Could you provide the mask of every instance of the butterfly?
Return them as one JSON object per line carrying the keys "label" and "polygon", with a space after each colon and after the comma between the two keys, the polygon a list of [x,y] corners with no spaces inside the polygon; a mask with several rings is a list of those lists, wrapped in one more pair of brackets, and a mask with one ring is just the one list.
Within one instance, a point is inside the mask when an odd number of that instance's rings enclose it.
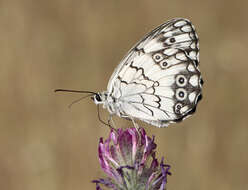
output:
{"label": "butterfly", "polygon": [[96,105],[101,105],[109,111],[111,116],[115,114],[123,118],[134,119],[138,119],[157,127],[165,127],[172,123],[181,121],[194,113],[198,103],[202,97],[202,88],[203,82],[199,68],[199,40],[194,27],[189,20],[182,18],[175,18],[157,27],[149,33],[132,48],[122,60],[113,73],[108,83],[107,91],[96,93],[91,97]]}

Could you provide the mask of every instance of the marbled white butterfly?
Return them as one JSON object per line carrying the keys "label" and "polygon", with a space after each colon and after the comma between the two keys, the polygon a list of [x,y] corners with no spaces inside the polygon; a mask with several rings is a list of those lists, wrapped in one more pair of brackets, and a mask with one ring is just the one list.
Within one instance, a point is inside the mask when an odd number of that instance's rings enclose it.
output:
{"label": "marbled white butterfly", "polygon": [[[180,121],[195,112],[198,103],[202,96],[201,93],[203,82],[199,68],[199,40],[194,27],[188,19],[178,18],[169,21],[156,28],[148,34],[131,49],[123,59],[113,73],[108,84],[107,91],[94,94],[92,98],[97,105],[102,104],[104,108],[107,108],[111,115],[115,114],[121,117],[133,119],[138,119],[158,127],[166,127],[171,123]],[[56,91],[64,91],[60,89]]]}

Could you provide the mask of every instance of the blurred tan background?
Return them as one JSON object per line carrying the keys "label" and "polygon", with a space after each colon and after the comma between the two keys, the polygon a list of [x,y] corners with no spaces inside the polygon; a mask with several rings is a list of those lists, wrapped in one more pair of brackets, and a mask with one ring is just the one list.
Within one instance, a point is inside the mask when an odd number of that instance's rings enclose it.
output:
{"label": "blurred tan background", "polygon": [[[0,190],[70,190],[95,189],[95,185],[89,182],[93,179],[106,176],[100,171],[97,155],[98,138],[102,136],[106,138],[108,129],[98,121],[96,107],[90,99],[86,99],[68,109],[67,105],[82,95],[75,94],[56,94],[52,91],[57,88],[63,88],[98,91],[106,90],[108,80],[116,66],[129,49],[144,35],[160,24],[174,17],[184,17],[190,19],[195,26],[200,37],[201,61],[201,69],[205,83],[203,91],[203,101],[199,104],[197,113],[192,117],[179,124],[174,124],[165,129],[160,129],[143,124],[149,134],[155,134],[158,147],[158,157],[164,155],[172,168],[173,175],[169,177],[168,189],[181,190],[229,190],[233,189],[238,190],[248,189],[247,173],[248,169],[248,154],[247,147],[248,143],[247,108],[247,74],[248,70],[247,55],[248,46],[247,1],[232,1],[222,0],[218,1],[148,0],[127,0],[123,1],[111,0],[98,1],[94,0],[71,1],[67,0],[39,0],[35,1],[1,0],[0,5],[0,114]],[[132,126],[129,122],[117,118],[118,126]],[[102,110],[102,115],[105,119],[108,114],[106,110]]]}

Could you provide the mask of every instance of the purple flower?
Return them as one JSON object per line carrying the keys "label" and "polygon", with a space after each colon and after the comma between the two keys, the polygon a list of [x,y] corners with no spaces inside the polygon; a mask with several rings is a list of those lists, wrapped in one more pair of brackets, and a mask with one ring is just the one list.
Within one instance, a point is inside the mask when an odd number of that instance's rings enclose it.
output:
{"label": "purple flower", "polygon": [[164,164],[164,158],[162,158],[160,164],[155,156],[155,150],[157,145],[154,142],[154,135],[152,138],[146,135],[145,129],[140,128],[138,132],[135,128],[129,128],[125,130],[119,129],[116,131],[112,130],[109,135],[109,137],[104,141],[102,137],[100,140],[98,149],[99,155],[99,160],[101,167],[108,177],[107,179],[98,179],[91,182],[96,183],[96,190],[102,190],[101,185],[114,190],[128,190],[132,189],[151,190],[163,190],[166,188],[167,180],[167,175],[171,175],[170,171],[169,173],[170,166]]}

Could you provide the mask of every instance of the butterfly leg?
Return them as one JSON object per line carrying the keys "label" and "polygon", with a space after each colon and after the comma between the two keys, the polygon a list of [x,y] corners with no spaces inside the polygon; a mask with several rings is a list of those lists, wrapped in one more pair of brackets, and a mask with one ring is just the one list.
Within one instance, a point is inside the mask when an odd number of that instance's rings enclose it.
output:
{"label": "butterfly leg", "polygon": [[[113,115],[111,114],[110,113],[108,120],[108,125],[111,129],[116,130],[116,126],[113,119]],[[111,123],[112,123],[112,124],[111,125]]]}
{"label": "butterfly leg", "polygon": [[105,125],[107,125],[110,129],[111,130],[116,130],[116,129],[112,127],[110,121],[112,120],[113,122],[112,117],[112,115],[110,115],[107,123],[101,119],[100,115],[99,104],[97,107],[98,117],[99,121]]}
{"label": "butterfly leg", "polygon": [[130,117],[131,120],[134,126],[139,133],[139,127],[137,123],[135,121],[133,117]]}

